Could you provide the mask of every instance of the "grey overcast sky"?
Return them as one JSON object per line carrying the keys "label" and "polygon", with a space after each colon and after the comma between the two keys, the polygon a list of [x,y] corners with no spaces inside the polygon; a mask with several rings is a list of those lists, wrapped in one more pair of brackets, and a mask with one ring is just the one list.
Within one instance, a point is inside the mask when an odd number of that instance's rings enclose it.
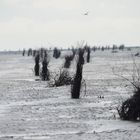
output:
{"label": "grey overcast sky", "polygon": [[[62,48],[69,47],[72,45],[76,45],[77,41],[85,40],[90,45],[122,44],[129,45],[140,45],[140,0],[0,0],[0,50],[8,49],[19,49],[33,47],[31,48],[43,46],[48,48],[52,45],[62,47]],[[88,16],[83,15],[89,10]]]}

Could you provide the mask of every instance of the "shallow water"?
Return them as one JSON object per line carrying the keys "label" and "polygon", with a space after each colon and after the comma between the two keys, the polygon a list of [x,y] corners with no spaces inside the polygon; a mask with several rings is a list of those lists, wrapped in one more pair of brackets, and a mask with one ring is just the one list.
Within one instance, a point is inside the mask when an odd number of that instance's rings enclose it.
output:
{"label": "shallow water", "polygon": [[[128,73],[124,76],[130,77],[129,73],[131,73],[133,61],[132,61],[130,52],[126,51],[113,54],[110,52],[92,52],[92,59],[90,63],[84,65],[83,76],[86,82],[87,87],[86,96],[83,88],[81,92],[81,98],[78,100],[72,100],[70,97],[70,86],[54,87],[48,87],[46,82],[34,80],[39,78],[35,77],[32,70],[34,66],[34,61],[32,57],[23,57],[19,55],[0,55],[0,97],[0,139],[3,140],[48,140],[63,140],[67,139],[72,140],[81,140],[106,139],[104,140],[113,139],[127,139],[125,140],[132,139],[138,140],[140,136],[140,124],[132,122],[124,121],[120,120],[116,109],[122,101],[132,95],[132,89],[125,86],[127,82],[113,74],[112,69],[114,66],[118,73]],[[56,60],[51,58],[49,69],[54,72],[58,70],[63,62],[63,58]],[[75,64],[73,63],[70,71],[74,72]],[[140,63],[138,56],[135,62]]]}

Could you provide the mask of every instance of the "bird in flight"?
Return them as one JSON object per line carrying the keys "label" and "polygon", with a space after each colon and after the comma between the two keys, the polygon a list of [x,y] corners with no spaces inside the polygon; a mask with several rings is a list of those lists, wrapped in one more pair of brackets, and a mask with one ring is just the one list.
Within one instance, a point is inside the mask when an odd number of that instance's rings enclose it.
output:
{"label": "bird in flight", "polygon": [[87,16],[89,13],[90,12],[87,12],[83,14]]}

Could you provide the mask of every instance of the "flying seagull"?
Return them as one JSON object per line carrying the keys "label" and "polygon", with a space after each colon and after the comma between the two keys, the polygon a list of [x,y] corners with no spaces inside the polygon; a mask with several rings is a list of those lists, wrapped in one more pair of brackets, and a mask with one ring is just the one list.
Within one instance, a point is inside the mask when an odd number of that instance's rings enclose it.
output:
{"label": "flying seagull", "polygon": [[90,12],[87,12],[83,14],[87,16],[89,13]]}

